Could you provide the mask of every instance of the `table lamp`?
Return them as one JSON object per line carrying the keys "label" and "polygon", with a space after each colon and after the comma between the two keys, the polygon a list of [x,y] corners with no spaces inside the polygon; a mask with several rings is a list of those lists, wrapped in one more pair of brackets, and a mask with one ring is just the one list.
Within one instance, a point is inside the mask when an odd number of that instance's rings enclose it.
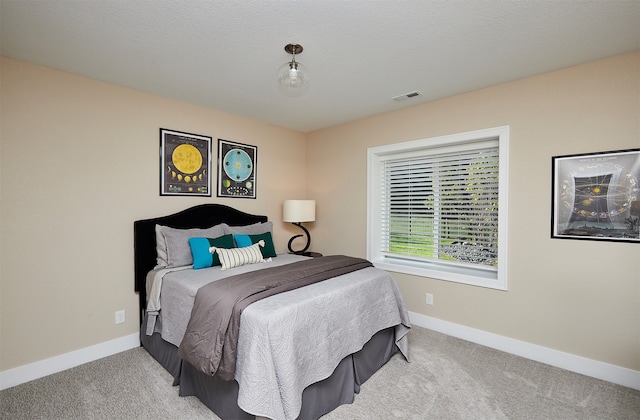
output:
{"label": "table lamp", "polygon": [[310,236],[309,231],[301,224],[304,222],[310,222],[315,221],[315,200],[285,200],[283,206],[283,222],[290,222],[300,227],[306,235],[307,239],[306,245],[302,250],[294,251],[292,247],[292,242],[297,238],[303,236],[302,234],[296,235],[291,238],[288,243],[288,248],[291,253],[298,254],[304,254],[308,249],[310,245]]}

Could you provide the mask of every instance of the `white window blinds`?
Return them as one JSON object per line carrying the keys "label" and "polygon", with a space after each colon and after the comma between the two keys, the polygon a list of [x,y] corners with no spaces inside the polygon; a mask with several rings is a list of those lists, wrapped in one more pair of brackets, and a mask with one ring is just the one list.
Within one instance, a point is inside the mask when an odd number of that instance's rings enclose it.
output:
{"label": "white window blinds", "polygon": [[498,140],[481,142],[389,156],[382,159],[382,171],[380,193],[380,249],[384,255],[446,265],[460,265],[496,271],[498,251],[498,219],[499,155]]}
{"label": "white window blinds", "polygon": [[509,125],[474,131],[372,147],[367,150],[367,257],[377,267],[390,271],[507,291],[508,255],[508,213]]}

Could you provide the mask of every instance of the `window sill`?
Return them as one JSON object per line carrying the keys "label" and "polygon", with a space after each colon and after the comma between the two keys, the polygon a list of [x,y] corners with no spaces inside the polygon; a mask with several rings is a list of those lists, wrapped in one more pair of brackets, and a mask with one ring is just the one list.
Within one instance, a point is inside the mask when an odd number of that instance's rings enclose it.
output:
{"label": "window sill", "polygon": [[498,278],[498,273],[489,271],[477,270],[455,267],[438,266],[434,264],[384,257],[371,260],[375,267],[388,271],[454,282],[500,290],[507,291],[506,280],[500,282]]}

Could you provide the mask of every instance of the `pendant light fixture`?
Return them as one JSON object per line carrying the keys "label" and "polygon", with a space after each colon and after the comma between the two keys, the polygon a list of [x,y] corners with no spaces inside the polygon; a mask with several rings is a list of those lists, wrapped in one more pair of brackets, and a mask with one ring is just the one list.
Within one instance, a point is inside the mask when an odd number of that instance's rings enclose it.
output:
{"label": "pendant light fixture", "polygon": [[287,44],[284,48],[287,53],[292,54],[292,60],[282,65],[278,71],[278,85],[281,92],[288,96],[295,97],[305,94],[309,89],[309,75],[305,66],[295,60],[295,56],[303,51],[303,47],[298,44]]}

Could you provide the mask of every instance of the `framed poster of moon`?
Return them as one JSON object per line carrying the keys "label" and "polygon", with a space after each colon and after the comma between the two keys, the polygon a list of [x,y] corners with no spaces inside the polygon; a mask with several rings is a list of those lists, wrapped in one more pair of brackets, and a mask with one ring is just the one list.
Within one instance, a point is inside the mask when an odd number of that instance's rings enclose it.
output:
{"label": "framed poster of moon", "polygon": [[169,130],[160,128],[160,196],[211,196],[211,148],[212,138],[205,136]]}
{"label": "framed poster of moon", "polygon": [[256,171],[257,147],[225,140],[218,138],[218,180],[217,197],[256,198]]}

